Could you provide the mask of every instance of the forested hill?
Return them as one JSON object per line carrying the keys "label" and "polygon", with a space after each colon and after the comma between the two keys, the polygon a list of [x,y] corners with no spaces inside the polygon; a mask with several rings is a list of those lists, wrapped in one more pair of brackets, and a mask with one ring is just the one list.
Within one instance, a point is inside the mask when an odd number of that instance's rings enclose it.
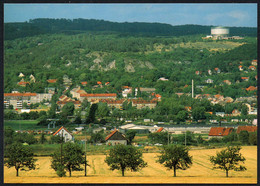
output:
{"label": "forested hill", "polygon": [[[5,23],[4,28],[5,40],[10,40],[29,36],[33,36],[41,34],[49,34],[58,33],[75,34],[84,32],[88,31],[92,31],[97,32],[97,31],[110,32],[118,32],[124,34],[136,34],[144,36],[176,36],[195,35],[199,34],[208,35],[210,34],[210,30],[212,26],[188,25],[173,26],[169,24],[157,23],[146,23],[138,22],[130,23],[126,22],[122,23],[113,22],[101,20],[87,19],[52,19],[41,18],[37,19],[33,19],[28,22],[18,23]],[[241,27],[230,27],[230,35],[249,36],[257,36],[257,28]]]}

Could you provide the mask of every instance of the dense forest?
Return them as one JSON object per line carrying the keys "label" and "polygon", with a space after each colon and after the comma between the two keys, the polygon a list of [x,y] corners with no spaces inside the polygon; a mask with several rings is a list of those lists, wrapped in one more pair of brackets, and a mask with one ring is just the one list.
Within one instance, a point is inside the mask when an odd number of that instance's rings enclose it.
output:
{"label": "dense forest", "polygon": [[[42,34],[52,34],[56,33],[75,34],[81,33],[87,31],[98,32],[96,31],[109,32],[115,32],[119,33],[124,36],[129,35],[154,36],[177,36],[196,35],[201,34],[206,35],[210,33],[211,26],[191,25],[187,25],[173,26],[168,24],[156,23],[142,23],[138,22],[130,23],[127,22],[123,23],[119,23],[101,20],[89,19],[54,19],[41,18],[37,19],[33,19],[28,22],[18,23],[5,23],[4,28],[5,40],[31,36]],[[257,33],[257,28],[239,27],[230,27],[230,35],[235,36],[252,36],[256,37]]]}

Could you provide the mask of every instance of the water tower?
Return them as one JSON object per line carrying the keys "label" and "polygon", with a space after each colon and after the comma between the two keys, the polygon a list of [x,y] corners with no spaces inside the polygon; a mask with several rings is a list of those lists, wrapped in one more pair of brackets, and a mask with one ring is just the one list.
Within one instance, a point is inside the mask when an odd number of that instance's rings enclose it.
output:
{"label": "water tower", "polygon": [[220,27],[214,27],[212,28],[211,29],[211,35],[215,38],[220,39],[224,37],[227,37],[229,33],[229,29],[228,28]]}

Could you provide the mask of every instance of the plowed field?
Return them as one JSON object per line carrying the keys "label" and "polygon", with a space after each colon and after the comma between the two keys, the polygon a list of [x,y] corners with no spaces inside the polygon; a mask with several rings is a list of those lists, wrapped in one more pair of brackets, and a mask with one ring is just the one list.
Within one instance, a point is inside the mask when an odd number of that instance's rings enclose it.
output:
{"label": "plowed field", "polygon": [[15,177],[16,173],[13,167],[9,169],[5,166],[4,171],[4,183],[252,183],[257,184],[257,146],[244,146],[241,151],[246,160],[245,165],[248,169],[243,172],[230,171],[228,178],[225,177],[225,172],[220,170],[212,170],[212,166],[209,160],[209,156],[216,154],[216,151],[220,151],[222,149],[214,149],[192,150],[189,152],[193,157],[193,165],[188,169],[184,171],[182,170],[177,170],[177,177],[173,177],[173,170],[168,170],[163,166],[155,162],[158,154],[154,153],[143,153],[144,159],[148,164],[148,167],[142,169],[141,171],[137,172],[125,171],[125,177],[122,177],[120,171],[111,171],[105,162],[104,164],[105,155],[92,155],[88,156],[88,160],[91,167],[88,167],[87,172],[87,177],[84,177],[84,171],[76,172],[78,171],[72,172],[72,177],[68,176],[60,179],[56,174],[54,170],[50,168],[51,161],[51,157],[37,157],[37,164],[38,169],[26,172],[22,171],[19,172],[20,177]]}

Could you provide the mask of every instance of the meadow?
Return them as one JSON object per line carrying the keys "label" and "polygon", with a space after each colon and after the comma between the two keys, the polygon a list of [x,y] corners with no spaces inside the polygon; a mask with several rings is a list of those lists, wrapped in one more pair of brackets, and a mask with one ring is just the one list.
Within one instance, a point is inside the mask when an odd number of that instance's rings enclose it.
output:
{"label": "meadow", "polygon": [[144,160],[148,163],[147,167],[138,172],[125,171],[125,177],[121,177],[121,172],[116,170],[114,171],[109,170],[109,167],[104,163],[105,155],[90,155],[86,157],[90,165],[87,169],[87,177],[84,177],[84,171],[72,172],[72,177],[67,176],[62,178],[58,177],[53,169],[50,168],[51,161],[51,157],[35,157],[38,159],[37,164],[37,169],[28,172],[20,171],[20,177],[15,177],[15,169],[4,167],[4,183],[225,183],[242,184],[246,183],[257,184],[257,146],[243,146],[241,152],[246,159],[245,164],[247,170],[243,172],[230,171],[228,179],[225,176],[225,172],[221,170],[212,170],[212,166],[209,160],[209,156],[214,155],[223,148],[215,149],[210,149],[190,150],[190,153],[193,157],[193,165],[188,170],[177,170],[177,177],[173,177],[173,171],[166,168],[162,165],[156,162],[158,153],[143,153]]}

